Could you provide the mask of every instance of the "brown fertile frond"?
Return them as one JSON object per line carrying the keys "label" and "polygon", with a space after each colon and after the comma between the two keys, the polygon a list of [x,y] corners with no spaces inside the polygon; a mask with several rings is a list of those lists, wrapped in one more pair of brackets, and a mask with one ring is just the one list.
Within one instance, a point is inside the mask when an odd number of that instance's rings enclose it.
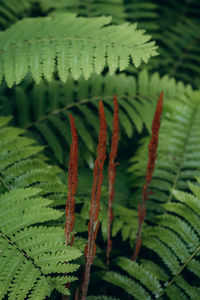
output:
{"label": "brown fertile frond", "polygon": [[[70,114],[71,133],[72,135],[72,143],[70,149],[70,156],[68,170],[68,196],[66,204],[66,221],[65,226],[66,244],[69,244],[70,240],[71,233],[73,229],[75,217],[74,209],[75,203],[74,195],[75,195],[78,183],[78,137],[74,120],[73,116]],[[73,244],[73,240],[72,238],[72,242]]]}
{"label": "brown fertile frond", "polygon": [[106,260],[107,268],[109,264],[109,258],[112,246],[111,235],[110,230],[111,232],[111,226],[113,218],[113,215],[112,204],[114,200],[114,188],[116,173],[116,167],[115,158],[117,157],[117,153],[119,136],[119,108],[116,95],[114,95],[113,99],[114,105],[113,126],[113,132],[111,145],[111,149],[109,157],[108,177],[109,185],[109,189],[108,210],[108,218],[107,239],[107,243]]}
{"label": "brown fertile frond", "polygon": [[142,243],[141,235],[143,222],[144,222],[146,213],[146,202],[148,199],[149,194],[148,189],[148,187],[152,179],[154,169],[156,161],[158,142],[159,133],[161,116],[162,112],[163,102],[163,92],[161,92],[157,104],[157,106],[152,125],[152,136],[150,142],[148,146],[149,153],[149,157],[146,174],[145,182],[143,186],[142,199],[142,205],[139,201],[138,212],[138,228],[136,236],[136,244],[134,253],[132,257],[131,258],[132,260],[136,260],[138,256]]}
{"label": "brown fertile frond", "polygon": [[85,248],[85,269],[82,286],[82,292],[81,299],[84,300],[86,299],[87,293],[90,277],[90,271],[91,267],[95,254],[96,250],[96,246],[95,242],[98,230],[99,224],[99,217],[100,203],[101,187],[103,179],[103,169],[104,163],[106,156],[106,128],[107,128],[105,116],[104,109],[102,101],[100,101],[99,104],[100,130],[99,128],[99,141],[97,149],[97,158],[95,162],[92,193],[91,200],[91,206],[89,214],[90,219],[88,225],[88,240],[87,244]]}

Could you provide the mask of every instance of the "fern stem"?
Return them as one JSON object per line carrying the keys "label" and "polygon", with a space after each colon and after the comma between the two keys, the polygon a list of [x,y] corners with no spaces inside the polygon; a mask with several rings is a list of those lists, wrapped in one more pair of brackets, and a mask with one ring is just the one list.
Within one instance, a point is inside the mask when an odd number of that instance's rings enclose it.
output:
{"label": "fern stem", "polygon": [[82,291],[81,300],[85,300],[87,295],[88,288],[90,277],[90,271],[91,267],[95,254],[96,250],[96,246],[95,242],[100,222],[99,221],[100,200],[101,190],[101,186],[103,179],[103,169],[104,163],[106,156],[106,126],[107,128],[106,122],[103,104],[100,100],[99,107],[100,124],[99,135],[99,141],[97,149],[97,158],[95,162],[94,173],[94,178],[92,192],[91,201],[90,214],[89,212],[90,218],[88,224],[88,242],[85,248],[85,270],[83,278],[83,281],[81,289]]}
{"label": "fern stem", "polygon": [[[48,119],[50,116],[58,114],[62,112],[78,106],[84,104],[94,101],[99,101],[99,96],[96,97],[90,98],[89,98],[78,101],[79,102],[69,104],[59,109],[56,109],[50,112],[49,114],[42,116],[39,118],[34,122],[29,123],[25,128],[26,129],[28,129],[32,127],[36,124]],[[113,95],[108,95],[110,96],[104,96],[103,99],[107,100],[111,99],[109,100],[113,99]],[[117,97],[119,98],[118,99],[125,97],[125,95],[121,95]]]}
{"label": "fern stem", "polygon": [[116,166],[115,159],[117,155],[118,142],[119,136],[119,108],[116,95],[114,95],[114,100],[113,98],[114,103],[114,107],[113,126],[113,132],[111,145],[111,149],[109,157],[108,177],[109,179],[109,188],[108,209],[108,218],[107,239],[107,245],[106,258],[106,262],[107,268],[109,265],[109,258],[112,246],[111,235],[111,226],[113,218],[113,215],[112,204],[114,201],[114,188],[116,173]]}
{"label": "fern stem", "polygon": [[10,238],[1,231],[0,230],[0,235],[6,240],[8,240],[6,241],[18,250],[16,251],[18,251],[29,261],[34,265],[34,267],[40,271],[41,275],[45,276],[45,275],[42,271],[40,267],[36,264],[35,263],[33,259],[27,255],[27,253],[23,250],[19,248],[18,247],[16,243],[12,241],[11,240]]}
{"label": "fern stem", "polygon": [[[53,115],[56,115],[63,112],[79,106],[85,104],[95,101],[99,101],[99,96],[94,97],[85,99],[84,99],[74,103],[68,104],[61,108],[53,110],[49,113],[45,115],[40,117],[35,121],[30,123],[23,128],[28,129],[32,127],[36,124],[37,124],[46,120]],[[128,95],[122,94],[117,96],[118,101],[119,103],[119,99],[131,99],[129,98],[135,99],[139,99],[141,98],[136,95],[129,95],[129,97],[126,96]],[[110,95],[102,97],[103,100],[111,100],[113,99],[113,95]],[[151,98],[141,94],[141,96],[149,100],[150,102]]]}
{"label": "fern stem", "polygon": [[182,267],[181,265],[181,267],[176,274],[168,284],[167,286],[158,297],[158,299],[162,297],[166,292],[169,287],[174,283],[177,278],[181,273],[183,270],[192,259],[200,250],[200,246],[199,245],[196,249],[190,256],[183,265]]}
{"label": "fern stem", "polygon": [[36,39],[30,40],[26,40],[26,41],[14,44],[11,44],[6,47],[6,49],[1,49],[0,51],[0,55],[6,53],[6,50],[7,52],[9,48],[14,49],[19,47],[23,45],[30,45],[36,42],[39,43],[44,43],[47,41],[52,42],[56,42],[61,40],[64,41],[72,41],[70,42],[77,41],[82,41],[86,43],[89,43],[98,44],[100,40],[100,42],[105,45],[106,49],[107,47],[111,47],[118,46],[122,48],[123,47],[132,51],[133,47],[132,45],[123,44],[121,41],[116,42],[112,41],[105,40],[101,39],[101,40],[89,37],[83,37],[85,38],[79,37],[51,37],[47,36],[47,37]]}
{"label": "fern stem", "polygon": [[[68,172],[68,196],[66,204],[66,221],[65,226],[66,244],[69,244],[71,236],[71,233],[73,229],[75,216],[74,210],[75,202],[74,195],[75,195],[78,183],[78,138],[75,124],[72,115],[70,115],[71,130],[72,138],[72,142],[70,150],[70,156]],[[71,243],[72,244],[73,242],[73,237]]]}
{"label": "fern stem", "polygon": [[157,104],[157,106],[152,125],[152,136],[150,142],[148,146],[149,154],[149,158],[147,167],[146,174],[145,182],[143,186],[142,201],[142,205],[139,201],[138,212],[138,227],[136,235],[136,244],[133,256],[132,255],[131,260],[136,260],[138,256],[142,244],[142,240],[141,237],[143,224],[145,219],[146,211],[146,202],[148,199],[149,194],[148,189],[148,187],[151,182],[155,165],[156,161],[158,143],[158,139],[160,126],[160,121],[162,112],[163,100],[163,92],[161,92]]}

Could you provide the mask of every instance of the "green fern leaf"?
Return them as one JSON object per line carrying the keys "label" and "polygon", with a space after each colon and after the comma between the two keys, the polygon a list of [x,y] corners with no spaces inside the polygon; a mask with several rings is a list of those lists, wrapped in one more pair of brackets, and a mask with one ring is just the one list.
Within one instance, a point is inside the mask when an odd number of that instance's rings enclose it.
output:
{"label": "green fern leaf", "polygon": [[[3,60],[3,70],[6,81],[10,88],[15,82],[19,83],[25,75],[29,66],[34,80],[39,83],[42,77],[50,81],[53,75],[55,62],[58,58],[56,68],[62,80],[66,80],[69,72],[75,80],[79,79],[80,75],[83,74],[87,80],[94,70],[99,74],[106,65],[105,58],[107,56],[107,62],[111,75],[119,68],[118,60],[121,60],[121,54],[123,61],[128,61],[131,56],[133,64],[138,67],[142,61],[147,62],[151,56],[157,55],[156,48],[154,42],[149,42],[150,37],[144,35],[144,31],[137,30],[135,25],[126,24],[115,26],[107,26],[110,22],[112,18],[104,17],[90,19],[82,18],[77,18],[73,15],[68,14],[64,15],[59,16],[34,19],[28,18],[18,22],[5,31],[0,33],[1,41],[0,47],[1,51],[0,60]],[[120,65],[121,70],[128,66],[126,62]],[[20,55],[20,64],[16,61]],[[126,30],[126,37],[124,37],[124,30]],[[26,49],[26,55],[22,55]]]}
{"label": "green fern leaf", "polygon": [[[150,196],[150,200],[147,204],[148,211],[153,214],[157,214],[156,210],[156,206],[158,213],[164,211],[160,205],[160,212],[158,203],[165,202],[171,202],[173,195],[173,189],[176,188],[182,190],[186,190],[188,186],[188,180],[194,180],[194,176],[199,176],[199,156],[198,156],[200,145],[197,137],[199,133],[199,123],[198,112],[199,110],[198,93],[193,92],[189,92],[187,96],[176,97],[176,101],[166,103],[166,119],[163,115],[163,120],[159,136],[158,158],[157,160],[153,179],[150,188],[154,193]],[[138,156],[133,156],[132,165],[129,170],[133,175],[134,179],[136,173],[138,179],[144,178],[148,155],[148,147],[147,149],[148,139],[142,140],[142,146],[138,150]],[[134,198],[138,199],[138,195],[141,195],[142,191],[134,197]],[[152,215],[148,215],[152,222],[153,220]]]}
{"label": "green fern leaf", "polygon": [[128,273],[132,276],[138,280],[144,285],[151,291],[153,291],[153,292],[155,296],[161,291],[161,287],[159,281],[155,278],[153,277],[151,273],[146,270],[141,266],[140,266],[135,262],[129,260],[125,258],[121,257],[120,259],[119,257],[118,265]]}
{"label": "green fern leaf", "polygon": [[[64,229],[51,226],[47,227],[38,224],[45,222],[59,219],[63,213],[48,206],[54,203],[46,195],[61,195],[66,194],[66,188],[56,176],[58,168],[51,167],[38,157],[38,153],[43,148],[36,146],[34,140],[20,136],[24,132],[20,129],[5,126],[10,119],[9,117],[2,117],[0,121],[1,126],[0,131],[1,140],[0,159],[2,161],[0,178],[1,186],[0,201],[1,205],[0,222],[0,249],[1,253],[0,262],[0,300],[7,296],[10,299],[25,299],[28,297],[31,299],[43,299],[50,297],[51,293],[55,288],[65,294],[69,294],[68,289],[64,285],[68,282],[75,280],[76,278],[72,276],[65,276],[61,279],[62,275],[72,273],[77,270],[78,265],[70,262],[81,255],[80,251],[73,247],[66,247],[65,240]],[[55,196],[54,201],[58,198]]]}
{"label": "green fern leaf", "polygon": [[126,276],[124,276],[118,273],[112,272],[107,272],[103,277],[103,279],[109,282],[122,288],[129,294],[133,296],[137,299],[151,299],[147,292],[146,292],[144,288],[137,283]]}
{"label": "green fern leaf", "polygon": [[20,19],[25,15],[31,10],[31,4],[32,0],[28,1],[22,0],[10,0],[12,1],[1,0],[0,15],[0,26],[1,30],[4,29],[8,28],[10,25],[14,23]]}
{"label": "green fern leaf", "polygon": [[[175,98],[184,97],[191,92],[191,86],[183,86],[180,92],[178,83],[166,77],[164,81],[158,74],[149,75],[146,71],[142,71],[138,78],[133,76],[127,76],[123,74],[110,76],[97,76],[93,74],[87,82],[82,76],[76,84],[70,75],[66,84],[54,79],[50,84],[44,81],[39,84],[30,85],[27,80],[23,82],[25,86],[19,86],[15,88],[15,93],[10,101],[5,100],[1,100],[2,105],[4,105],[4,115],[13,113],[15,125],[27,128],[33,137],[38,139],[43,145],[48,145],[51,151],[58,162],[64,164],[67,162],[65,153],[67,148],[69,149],[71,140],[70,131],[70,126],[68,118],[68,112],[73,114],[81,124],[77,127],[79,131],[80,140],[80,148],[84,150],[83,157],[91,166],[94,162],[94,158],[91,153],[94,153],[94,142],[96,138],[98,130],[98,119],[97,115],[98,107],[98,102],[101,98],[106,103],[105,107],[105,111],[108,124],[108,136],[112,131],[113,94],[116,94],[119,104],[120,132],[122,137],[126,135],[130,138],[133,134],[135,129],[140,133],[146,127],[149,132],[151,129],[151,125],[157,98],[161,89],[164,89],[166,102],[169,103]],[[171,172],[167,170],[174,168],[173,161],[170,166],[165,170],[168,180],[172,180]],[[140,172],[146,169],[146,162],[144,157],[142,157],[143,166],[139,168]],[[161,195],[160,199],[164,199],[165,195]],[[184,173],[185,178],[188,173]],[[184,180],[190,179],[190,176]]]}
{"label": "green fern leaf", "polygon": [[105,15],[108,16],[112,15],[113,17],[113,22],[118,24],[125,20],[125,16],[126,16],[125,12],[124,3],[123,4],[121,0],[118,0],[106,2],[103,0],[101,0],[97,2],[92,0],[90,3],[86,2],[82,2],[81,0],[75,0],[72,2],[69,0],[59,0],[59,2],[44,0],[40,0],[40,5],[42,9],[43,13],[45,13],[49,12],[54,15],[59,13],[62,12],[74,12],[81,16],[88,17],[93,17]]}
{"label": "green fern leaf", "polygon": [[[198,283],[199,277],[199,264],[198,255],[200,250],[199,221],[199,210],[198,206],[199,202],[199,198],[191,194],[175,190],[173,193],[176,198],[172,203],[164,204],[166,209],[166,213],[158,218],[158,226],[153,226],[149,225],[144,228],[143,241],[142,243],[143,247],[148,248],[147,255],[143,254],[147,258],[143,258],[141,263],[137,263],[129,260],[123,257],[119,259],[118,264],[131,278],[123,275],[112,272],[108,272],[103,278],[108,281],[120,287],[125,291],[130,294],[130,289],[129,284],[137,280],[139,285],[143,288],[145,286],[148,290],[149,296],[146,295],[144,299],[152,299],[151,294],[153,294],[155,298],[164,299],[165,294],[172,300],[181,295],[185,299],[198,299],[199,295],[199,288],[194,284],[189,283],[189,277],[185,274],[189,271],[193,273]],[[155,258],[151,261],[148,261],[150,252]],[[137,299],[141,299],[141,295],[136,294],[132,295]],[[195,219],[195,230],[193,227],[193,219]],[[171,204],[175,204],[171,209]],[[154,262],[156,258],[157,266]],[[196,190],[200,188],[196,186]]]}

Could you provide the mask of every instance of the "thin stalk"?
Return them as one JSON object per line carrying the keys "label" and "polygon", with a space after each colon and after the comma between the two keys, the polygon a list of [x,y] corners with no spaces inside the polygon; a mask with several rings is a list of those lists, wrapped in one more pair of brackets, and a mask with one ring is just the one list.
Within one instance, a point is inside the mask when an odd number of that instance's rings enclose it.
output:
{"label": "thin stalk", "polygon": [[[66,238],[66,242],[67,246],[70,243],[71,233],[73,229],[75,217],[74,206],[75,206],[75,202],[74,195],[75,195],[78,183],[78,138],[76,129],[73,117],[70,115],[71,130],[72,138],[72,143],[70,149],[70,157],[68,171],[68,196],[66,204],[66,211],[65,209],[66,215],[65,232]],[[74,243],[72,239],[71,244]]]}
{"label": "thin stalk", "polygon": [[109,261],[110,253],[112,248],[111,233],[111,227],[113,219],[113,212],[112,205],[114,201],[114,188],[116,173],[116,166],[115,159],[117,155],[118,144],[119,136],[119,108],[116,95],[114,95],[114,100],[113,98],[114,105],[113,126],[113,132],[111,145],[111,149],[109,157],[108,177],[109,185],[108,209],[108,216],[107,237],[107,245],[106,258],[106,262],[107,268],[109,265]]}
{"label": "thin stalk", "polygon": [[150,193],[148,191],[148,187],[151,182],[155,165],[156,161],[158,143],[158,139],[160,126],[160,121],[162,112],[163,100],[163,92],[161,92],[157,104],[157,106],[152,125],[152,136],[150,142],[148,146],[149,153],[149,157],[146,174],[145,182],[143,188],[142,198],[142,202],[143,203],[139,202],[138,211],[138,227],[136,237],[136,244],[133,256],[130,258],[135,261],[137,258],[142,244],[142,240],[141,237],[143,224],[145,219],[146,211],[146,202]]}
{"label": "thin stalk", "polygon": [[85,270],[83,276],[83,282],[81,288],[81,300],[86,300],[88,288],[90,277],[90,271],[91,267],[96,251],[96,246],[95,242],[100,222],[99,221],[100,199],[101,191],[101,187],[103,179],[103,169],[104,163],[106,156],[106,128],[107,128],[105,116],[104,109],[102,101],[100,101],[99,104],[100,127],[99,132],[99,141],[97,151],[97,158],[95,162],[94,172],[94,176],[92,192],[91,201],[90,213],[89,214],[90,218],[88,224],[88,241],[85,248]]}
{"label": "thin stalk", "polygon": [[[66,203],[66,207],[65,212],[66,216],[65,229],[66,241],[66,245],[70,245],[72,246],[74,240],[74,236],[72,237],[71,238],[71,234],[73,230],[75,217],[75,213],[74,209],[75,205],[75,200],[74,198],[76,191],[78,183],[78,138],[75,123],[72,115],[70,115],[71,132],[72,138],[72,143],[70,149],[70,156],[68,170],[68,197]],[[68,300],[68,296],[66,295],[62,295],[62,300]],[[68,288],[70,287],[70,283],[67,283],[66,286]]]}

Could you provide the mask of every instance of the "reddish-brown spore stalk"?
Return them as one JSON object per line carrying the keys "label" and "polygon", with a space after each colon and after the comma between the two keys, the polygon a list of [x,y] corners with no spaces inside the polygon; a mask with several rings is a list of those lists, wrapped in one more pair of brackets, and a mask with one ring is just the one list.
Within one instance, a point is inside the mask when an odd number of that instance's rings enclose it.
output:
{"label": "reddish-brown spore stalk", "polygon": [[103,179],[103,169],[104,163],[106,156],[106,128],[107,128],[105,116],[104,109],[102,101],[100,101],[99,104],[100,130],[99,128],[99,141],[97,149],[97,158],[95,162],[92,193],[91,200],[91,205],[89,214],[88,233],[88,240],[87,244],[85,248],[85,269],[83,278],[82,289],[81,300],[85,300],[87,296],[88,287],[90,278],[90,271],[91,267],[95,254],[96,250],[96,246],[95,242],[98,230],[99,224],[99,217],[100,203],[101,187]]}
{"label": "reddish-brown spore stalk", "polygon": [[[70,243],[71,233],[73,229],[75,217],[74,209],[75,203],[74,195],[75,195],[78,183],[78,138],[75,123],[72,115],[70,115],[71,132],[72,136],[72,143],[70,149],[70,156],[68,170],[68,196],[66,204],[66,219],[65,228],[66,242],[67,246]],[[71,245],[73,242],[73,236],[72,238]]]}
{"label": "reddish-brown spore stalk", "polygon": [[152,136],[150,142],[148,146],[149,157],[146,174],[145,182],[143,186],[142,200],[142,204],[140,203],[139,202],[138,211],[138,228],[136,236],[136,244],[134,253],[131,259],[135,261],[137,259],[142,243],[141,234],[144,221],[146,213],[146,202],[150,193],[148,191],[148,187],[152,179],[154,168],[155,167],[158,143],[160,124],[161,117],[163,104],[163,92],[161,92],[157,104],[157,106],[152,125]]}
{"label": "reddish-brown spore stalk", "polygon": [[109,157],[108,177],[109,187],[108,209],[108,218],[107,239],[107,243],[106,260],[107,268],[109,265],[109,259],[112,246],[111,235],[111,226],[113,219],[113,213],[112,204],[114,201],[114,188],[116,173],[116,167],[115,158],[117,157],[117,153],[119,136],[119,108],[116,95],[114,95],[113,99],[114,105],[113,126],[113,132],[111,145],[111,149]]}

